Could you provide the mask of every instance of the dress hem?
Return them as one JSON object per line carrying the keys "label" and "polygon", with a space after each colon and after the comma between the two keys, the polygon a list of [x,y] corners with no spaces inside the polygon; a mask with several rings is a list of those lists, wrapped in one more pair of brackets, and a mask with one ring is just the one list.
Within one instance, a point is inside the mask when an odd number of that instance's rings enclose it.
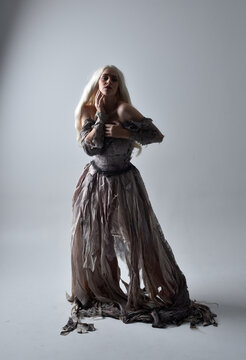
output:
{"label": "dress hem", "polygon": [[135,310],[126,310],[118,303],[113,302],[103,303],[99,301],[95,301],[91,307],[85,308],[77,298],[70,296],[66,293],[67,300],[73,304],[71,311],[71,315],[66,325],[62,329],[59,335],[67,335],[76,329],[77,333],[86,333],[97,330],[94,326],[94,323],[88,323],[80,321],[85,317],[94,318],[104,318],[109,317],[120,320],[126,324],[137,322],[151,323],[154,328],[165,328],[171,325],[179,326],[186,322],[190,322],[190,329],[197,329],[197,325],[207,326],[212,325],[217,327],[219,325],[215,319],[218,314],[213,313],[208,306],[196,300],[190,300],[190,304],[187,306],[174,306],[166,308],[162,307],[146,308]]}

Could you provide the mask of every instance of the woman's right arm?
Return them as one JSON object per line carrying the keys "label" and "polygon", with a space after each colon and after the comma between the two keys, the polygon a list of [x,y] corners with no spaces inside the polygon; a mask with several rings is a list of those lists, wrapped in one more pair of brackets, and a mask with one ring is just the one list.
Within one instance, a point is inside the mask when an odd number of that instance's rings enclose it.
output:
{"label": "woman's right arm", "polygon": [[94,117],[94,121],[92,118],[90,108],[85,107],[85,108],[82,112],[81,120],[82,124],[82,128],[80,132],[80,142],[85,152],[90,156],[102,153],[103,148],[104,144],[104,125],[108,118],[108,116],[106,113],[97,111]]}

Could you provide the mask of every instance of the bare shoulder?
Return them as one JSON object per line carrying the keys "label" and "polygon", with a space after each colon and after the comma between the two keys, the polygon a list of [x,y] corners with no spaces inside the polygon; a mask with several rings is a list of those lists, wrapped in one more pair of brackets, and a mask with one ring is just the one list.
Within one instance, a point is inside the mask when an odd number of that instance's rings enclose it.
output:
{"label": "bare shoulder", "polygon": [[130,120],[134,120],[139,121],[144,117],[136,108],[129,104],[125,102],[121,102],[117,109],[117,111],[118,115],[121,122],[129,121]]}

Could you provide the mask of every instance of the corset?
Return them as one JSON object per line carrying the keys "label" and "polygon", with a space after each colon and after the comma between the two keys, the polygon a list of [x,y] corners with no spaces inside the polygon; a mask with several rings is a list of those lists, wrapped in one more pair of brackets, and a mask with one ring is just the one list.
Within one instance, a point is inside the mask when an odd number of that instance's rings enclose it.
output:
{"label": "corset", "polygon": [[111,138],[105,138],[104,150],[101,154],[97,154],[93,156],[91,163],[97,171],[102,173],[107,176],[111,176],[115,174],[119,174],[129,170],[133,166],[130,161],[132,157],[133,146],[133,142],[131,139]]}

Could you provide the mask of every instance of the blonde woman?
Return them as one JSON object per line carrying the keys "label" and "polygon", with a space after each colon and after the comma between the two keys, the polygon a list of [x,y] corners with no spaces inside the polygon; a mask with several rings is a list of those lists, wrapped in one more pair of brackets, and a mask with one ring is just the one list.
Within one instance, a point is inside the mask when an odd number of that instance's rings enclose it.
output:
{"label": "blonde woman", "polygon": [[[150,118],[146,118],[132,105],[123,74],[118,68],[112,65],[107,65],[95,72],[85,88],[75,112],[75,124],[78,142],[92,159],[85,167],[76,187],[72,201],[73,218],[72,223],[71,246],[72,288],[71,295],[66,294],[67,300],[74,304],[68,321],[61,332],[63,336],[74,330],[81,333],[95,330],[94,324],[80,321],[85,316],[109,316],[130,323],[136,321],[151,323],[153,327],[165,327],[169,324],[179,325],[185,321],[190,321],[190,327],[194,327],[198,324],[217,326],[215,316],[206,305],[190,300],[186,279],[176,262],[174,255],[163,233],[152,207],[143,181],[139,171],[131,162],[132,152],[135,146],[141,153],[141,145],[162,143],[164,136]],[[124,260],[128,273],[128,281],[122,279],[119,262]]]}

